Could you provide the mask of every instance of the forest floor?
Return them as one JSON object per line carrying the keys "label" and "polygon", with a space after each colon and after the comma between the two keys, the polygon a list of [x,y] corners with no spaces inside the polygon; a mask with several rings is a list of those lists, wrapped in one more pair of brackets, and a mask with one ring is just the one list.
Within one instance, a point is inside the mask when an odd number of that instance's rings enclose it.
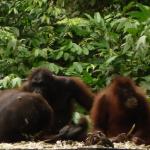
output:
{"label": "forest floor", "polygon": [[[84,148],[89,150],[90,149],[92,150],[92,148],[95,149],[105,149],[104,147],[98,146],[97,145],[85,146],[84,143],[80,142],[64,141],[58,141],[54,144],[50,144],[42,142],[26,142],[22,141],[24,142],[14,143],[13,144],[7,143],[1,143],[0,145],[0,149],[49,149],[53,150],[54,149],[59,149],[57,150],[62,149],[80,149],[84,150]],[[114,143],[114,148],[115,150],[118,149],[134,149],[138,150],[136,149],[145,150],[150,150],[150,144],[149,146],[141,145],[135,145],[134,143],[128,142],[124,142],[126,143]],[[106,149],[108,149],[107,147]]]}

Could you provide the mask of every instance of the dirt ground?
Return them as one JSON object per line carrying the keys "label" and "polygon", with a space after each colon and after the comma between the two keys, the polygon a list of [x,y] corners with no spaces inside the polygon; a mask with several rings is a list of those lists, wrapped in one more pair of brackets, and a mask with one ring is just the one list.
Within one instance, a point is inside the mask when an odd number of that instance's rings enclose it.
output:
{"label": "dirt ground", "polygon": [[[49,144],[42,142],[26,142],[22,141],[24,142],[9,144],[11,143],[1,143],[0,145],[0,149],[71,149],[84,148],[84,147],[89,149],[90,147],[93,148],[100,148],[100,146],[98,147],[97,145],[93,145],[89,147],[84,146],[84,143],[79,142],[65,141],[58,141],[54,144]],[[115,148],[120,149],[135,149],[150,150],[150,144],[149,146],[141,145],[136,145],[130,142],[125,142],[127,143],[114,143]]]}

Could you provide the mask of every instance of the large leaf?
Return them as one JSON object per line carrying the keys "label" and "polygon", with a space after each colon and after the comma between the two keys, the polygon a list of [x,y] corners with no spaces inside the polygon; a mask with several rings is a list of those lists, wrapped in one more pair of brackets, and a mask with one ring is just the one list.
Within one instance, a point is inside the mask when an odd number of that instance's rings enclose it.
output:
{"label": "large leaf", "polygon": [[140,4],[135,5],[141,10],[139,11],[132,11],[128,13],[129,15],[135,18],[136,18],[141,21],[147,21],[145,20],[149,19],[150,15],[150,7],[148,6],[143,5],[139,3]]}
{"label": "large leaf", "polygon": [[83,69],[81,63],[77,62],[74,62],[73,64],[74,68],[77,72],[82,73]]}

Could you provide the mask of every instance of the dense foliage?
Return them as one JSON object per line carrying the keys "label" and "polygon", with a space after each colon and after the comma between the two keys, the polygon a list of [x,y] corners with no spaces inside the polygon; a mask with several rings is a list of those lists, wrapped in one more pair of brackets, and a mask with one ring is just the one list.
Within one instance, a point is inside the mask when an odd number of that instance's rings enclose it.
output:
{"label": "dense foliage", "polygon": [[[142,4],[132,2],[127,5],[119,4],[114,3],[113,8],[109,6],[102,10],[94,9],[98,12],[91,11],[91,13],[82,9],[82,14],[77,11],[78,7],[74,10],[74,5],[65,5],[68,1],[58,1],[55,3],[50,0],[4,0],[0,2],[0,78],[1,76],[0,84],[0,88],[14,87],[20,84],[33,67],[47,67],[53,72],[60,75],[71,75],[80,76],[87,83],[93,87],[93,91],[99,89],[106,85],[114,75],[119,74],[129,76],[133,78],[146,89],[150,89],[150,11],[150,7]],[[89,6],[93,4],[94,8],[96,7],[97,1],[89,1]]]}

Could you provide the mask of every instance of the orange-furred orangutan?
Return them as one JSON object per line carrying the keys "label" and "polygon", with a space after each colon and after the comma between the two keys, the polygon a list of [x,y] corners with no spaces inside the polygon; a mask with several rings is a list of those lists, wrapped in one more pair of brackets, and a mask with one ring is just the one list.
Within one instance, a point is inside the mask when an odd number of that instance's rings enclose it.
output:
{"label": "orange-furred orangutan", "polygon": [[149,104],[146,100],[146,98],[139,87],[135,85],[135,84],[131,79],[127,77],[123,77],[119,76],[114,79],[109,86],[97,95],[93,105],[93,107],[91,111],[91,116],[93,124],[93,129],[102,131],[106,136],[111,137],[115,137],[119,135],[120,134],[124,133],[128,134],[132,127],[133,127],[132,131],[130,134],[130,139],[136,143],[139,144],[150,144],[150,108]]}

